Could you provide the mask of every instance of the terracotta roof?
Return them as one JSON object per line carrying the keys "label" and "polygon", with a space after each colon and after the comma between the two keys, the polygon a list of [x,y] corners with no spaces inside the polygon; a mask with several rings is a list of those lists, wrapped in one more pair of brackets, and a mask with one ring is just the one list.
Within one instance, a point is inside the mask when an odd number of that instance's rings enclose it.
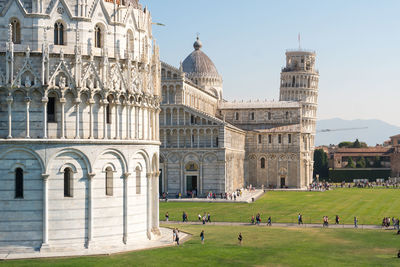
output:
{"label": "terracotta roof", "polygon": [[340,148],[335,151],[335,153],[387,153],[392,148],[390,147],[369,147],[367,148]]}

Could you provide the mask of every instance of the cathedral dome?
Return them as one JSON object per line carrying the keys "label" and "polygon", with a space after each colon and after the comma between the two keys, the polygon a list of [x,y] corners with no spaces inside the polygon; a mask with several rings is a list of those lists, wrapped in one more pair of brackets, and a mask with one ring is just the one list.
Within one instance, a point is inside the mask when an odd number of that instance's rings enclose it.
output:
{"label": "cathedral dome", "polygon": [[201,51],[202,43],[197,36],[197,39],[193,46],[195,50],[183,61],[182,66],[184,72],[188,74],[215,77],[219,77],[218,71],[214,64],[211,60],[205,53]]}

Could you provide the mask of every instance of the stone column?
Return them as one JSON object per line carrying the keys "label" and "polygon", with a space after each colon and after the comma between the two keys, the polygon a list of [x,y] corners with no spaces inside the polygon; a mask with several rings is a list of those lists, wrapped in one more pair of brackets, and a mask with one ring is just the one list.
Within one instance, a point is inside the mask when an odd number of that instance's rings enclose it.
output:
{"label": "stone column", "polygon": [[184,109],[183,110],[183,118],[184,122],[183,125],[186,125],[186,113]]}
{"label": "stone column", "polygon": [[80,121],[79,110],[79,105],[81,102],[82,101],[78,98],[75,99],[76,113],[76,130],[75,139],[80,139],[80,134],[79,125]]}
{"label": "stone column", "polygon": [[152,206],[152,233],[155,235],[161,235],[159,227],[159,184],[158,186],[159,180],[159,171],[153,173],[152,182],[152,197],[153,201]]}
{"label": "stone column", "polygon": [[49,174],[42,174],[43,184],[43,189],[42,187],[43,192],[42,209],[42,227],[43,225],[42,234],[42,244],[40,250],[41,251],[48,249],[49,249],[48,236],[48,182]]}
{"label": "stone column", "polygon": [[120,104],[121,103],[117,100],[114,105],[115,107],[115,131],[116,131],[115,135],[115,139],[119,139],[119,119],[118,121],[119,115],[118,107]]}
{"label": "stone column", "polygon": [[46,139],[47,139],[47,107],[48,99],[47,97],[43,97],[42,99],[43,111],[43,138]]}
{"label": "stone column", "polygon": [[213,148],[213,129],[211,129],[211,133],[210,134],[211,138],[211,142],[210,147]]}
{"label": "stone column", "polygon": [[65,139],[65,107],[66,99],[64,98],[60,98],[60,100],[59,100],[61,104],[61,139]]}
{"label": "stone column", "polygon": [[103,110],[103,139],[107,139],[107,108],[108,102],[107,100],[103,100],[102,102]]}
{"label": "stone column", "polygon": [[197,129],[197,148],[201,147],[200,146],[200,129]]}
{"label": "stone column", "polygon": [[146,107],[142,106],[141,111],[142,118],[141,119],[142,123],[141,124],[142,128],[141,126],[142,136],[142,140],[143,140],[147,139],[145,137],[145,108]]}
{"label": "stone column", "polygon": [[164,117],[164,126],[168,125],[167,124],[167,108],[164,108],[164,115],[163,113]]}
{"label": "stone column", "polygon": [[94,246],[93,237],[93,192],[93,188],[92,183],[95,176],[95,173],[89,173],[88,176],[88,238],[86,246],[89,248]]}
{"label": "stone column", "polygon": [[128,193],[128,188],[129,184],[128,184],[130,173],[124,173],[124,208],[123,227],[123,240],[124,244],[127,244],[128,240],[128,211],[129,213],[128,207],[129,203],[128,202],[128,197],[129,197]]}
{"label": "stone column", "polygon": [[147,173],[146,175],[147,179],[146,182],[147,180],[147,233],[148,239],[151,239],[152,221],[152,199],[151,194],[152,190],[151,185],[151,179],[152,175],[151,173]]}
{"label": "stone column", "polygon": [[7,139],[13,138],[12,137],[12,108],[13,98],[10,94],[6,99],[8,106],[8,134]]}
{"label": "stone column", "polygon": [[90,115],[89,122],[89,138],[92,139],[94,138],[94,134],[93,129],[94,131],[94,127],[93,123],[94,125],[93,112],[93,104],[96,102],[92,99],[91,98],[88,102],[89,108],[89,117]]}
{"label": "stone column", "polygon": [[30,138],[30,113],[29,111],[31,99],[27,97],[26,99],[25,97],[26,107],[26,138]]}
{"label": "stone column", "polygon": [[130,117],[131,107],[130,103],[127,102],[125,106],[126,112],[126,139],[129,140],[130,138]]}
{"label": "stone column", "polygon": [[179,113],[180,113],[180,109],[178,107],[177,112],[177,125],[180,125],[180,120],[179,122],[180,118]]}
{"label": "stone column", "polygon": [[140,111],[139,106],[136,105],[135,108],[135,139],[139,139],[139,109]]}
{"label": "stone column", "polygon": [[155,127],[154,125],[156,135],[155,140],[159,141],[160,140],[159,131],[160,131],[159,126],[159,121],[160,109],[157,109],[156,113],[155,114]]}
{"label": "stone column", "polygon": [[167,146],[167,131],[165,128],[164,133],[164,148],[168,147]]}
{"label": "stone column", "polygon": [[180,137],[179,128],[177,131],[177,148],[180,148]]}
{"label": "stone column", "polygon": [[197,190],[198,195],[201,195],[203,192],[203,164],[204,163],[200,162],[199,171],[200,172],[199,175],[200,176],[199,179],[199,188]]}

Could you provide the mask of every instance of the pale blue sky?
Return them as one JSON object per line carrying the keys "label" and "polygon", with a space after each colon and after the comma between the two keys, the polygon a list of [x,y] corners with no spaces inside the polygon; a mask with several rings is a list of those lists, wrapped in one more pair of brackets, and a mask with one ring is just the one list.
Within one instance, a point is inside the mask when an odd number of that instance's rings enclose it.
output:
{"label": "pale blue sky", "polygon": [[307,0],[298,1],[292,0],[278,1],[256,0],[141,0],[141,4],[149,6],[154,21],[164,23],[166,27],[153,26],[153,33],[160,46],[162,60],[176,67],[193,49],[192,45],[198,31],[203,44],[203,50],[213,61],[224,80],[224,98],[228,100],[241,99],[278,99],[280,70],[285,62],[285,49],[298,47],[297,36],[301,33],[302,47],[315,50],[317,54],[317,65],[320,72],[320,91],[318,117],[322,119],[337,117],[348,119],[379,119],[400,126],[400,1],[378,0],[317,1]]}

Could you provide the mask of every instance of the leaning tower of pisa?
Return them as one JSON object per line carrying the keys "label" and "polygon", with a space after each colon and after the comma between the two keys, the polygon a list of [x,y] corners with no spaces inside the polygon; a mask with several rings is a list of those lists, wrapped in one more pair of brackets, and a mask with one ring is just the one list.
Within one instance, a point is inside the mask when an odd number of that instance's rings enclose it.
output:
{"label": "leaning tower of pisa", "polygon": [[299,49],[297,50],[290,50],[286,52],[286,65],[282,70],[281,74],[280,97],[280,101],[299,101],[302,105],[302,121],[301,125],[302,137],[302,149],[304,161],[305,184],[309,184],[312,180],[313,166],[313,157],[316,128],[316,116],[317,110],[319,73],[315,68],[316,52]]}

